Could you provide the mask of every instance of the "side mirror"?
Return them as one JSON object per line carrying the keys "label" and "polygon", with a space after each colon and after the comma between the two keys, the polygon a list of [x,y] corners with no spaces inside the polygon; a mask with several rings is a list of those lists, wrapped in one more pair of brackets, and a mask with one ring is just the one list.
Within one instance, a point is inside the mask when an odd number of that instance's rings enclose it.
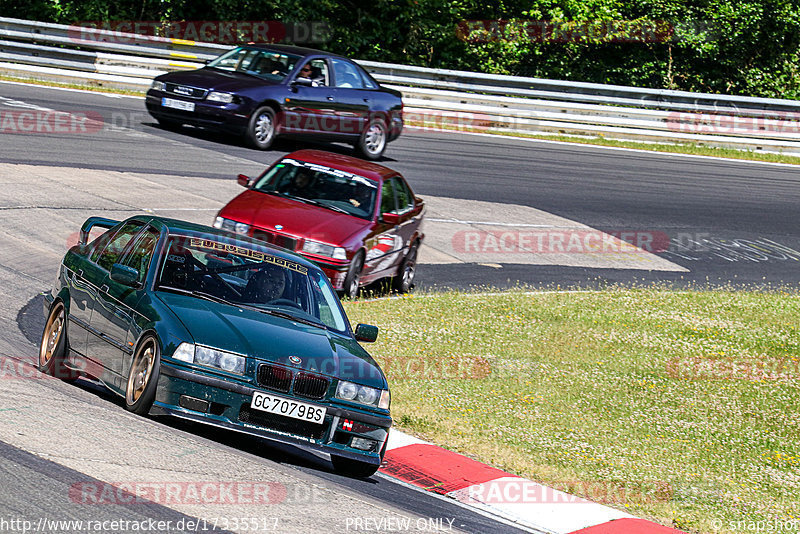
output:
{"label": "side mirror", "polygon": [[313,82],[311,79],[302,77],[296,77],[291,83],[291,85],[295,85],[306,86],[310,87],[313,86]]}
{"label": "side mirror", "polygon": [[377,326],[370,325],[364,324],[357,324],[355,332],[355,336],[356,340],[366,342],[375,342],[377,338],[379,330]]}
{"label": "side mirror", "polygon": [[400,223],[400,216],[395,213],[390,213],[389,212],[381,214],[381,218],[384,223],[392,225],[396,225]]}
{"label": "side mirror", "polygon": [[237,175],[237,180],[238,184],[244,187],[249,188],[251,184],[251,180],[248,176],[241,174]]}
{"label": "side mirror", "polygon": [[110,275],[111,279],[124,285],[132,287],[134,286],[138,286],[139,272],[137,269],[117,263],[114,263],[112,267]]}

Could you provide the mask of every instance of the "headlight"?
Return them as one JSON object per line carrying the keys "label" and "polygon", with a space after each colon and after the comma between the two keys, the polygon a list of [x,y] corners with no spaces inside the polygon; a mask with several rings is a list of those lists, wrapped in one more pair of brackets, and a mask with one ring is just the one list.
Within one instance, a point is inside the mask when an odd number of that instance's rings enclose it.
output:
{"label": "headlight", "polygon": [[154,80],[151,85],[151,89],[159,91],[164,91],[165,89],[165,83],[163,82]]}
{"label": "headlight", "polygon": [[240,374],[244,374],[246,360],[244,356],[239,355],[203,346],[198,346],[188,343],[183,343],[174,351],[172,358],[180,360],[189,363],[194,363],[206,366],[218,368],[233,373]]}
{"label": "headlight", "polygon": [[209,101],[224,103],[231,103],[234,98],[232,94],[219,92],[212,92],[207,95],[206,99]]}
{"label": "headlight", "polygon": [[343,400],[351,401],[370,406],[377,406],[382,409],[389,409],[389,392],[386,390],[382,390],[360,385],[347,381],[340,381],[337,386],[336,397]]}
{"label": "headlight", "polygon": [[250,224],[243,223],[217,216],[213,224],[213,228],[223,229],[228,231],[237,233],[242,234],[248,234],[250,229]]}
{"label": "headlight", "polygon": [[335,259],[346,260],[346,252],[344,248],[331,245],[307,239],[303,243],[302,251],[312,254],[328,257]]}

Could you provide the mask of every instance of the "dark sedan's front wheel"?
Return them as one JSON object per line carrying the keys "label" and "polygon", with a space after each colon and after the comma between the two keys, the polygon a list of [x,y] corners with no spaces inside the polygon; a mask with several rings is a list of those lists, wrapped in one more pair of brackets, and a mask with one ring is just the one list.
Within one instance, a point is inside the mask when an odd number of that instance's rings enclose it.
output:
{"label": "dark sedan's front wheel", "polygon": [[380,158],[385,150],[387,142],[387,127],[383,120],[379,119],[373,119],[368,125],[362,133],[356,146],[357,150],[367,159],[372,160],[376,160]]}
{"label": "dark sedan's front wheel", "polygon": [[249,143],[254,147],[261,150],[266,150],[271,146],[275,138],[276,126],[276,116],[274,110],[266,105],[257,109],[251,116],[246,133],[246,137]]}
{"label": "dark sedan's front wheel", "polygon": [[160,355],[158,343],[154,336],[148,335],[140,340],[135,351],[127,383],[125,401],[125,409],[140,415],[147,415],[154,400],[159,373]]}

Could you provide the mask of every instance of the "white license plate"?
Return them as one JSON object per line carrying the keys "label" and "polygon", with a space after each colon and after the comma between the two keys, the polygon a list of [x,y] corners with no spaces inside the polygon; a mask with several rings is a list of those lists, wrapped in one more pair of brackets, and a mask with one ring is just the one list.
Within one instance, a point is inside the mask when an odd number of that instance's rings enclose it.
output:
{"label": "white license plate", "polygon": [[191,112],[195,110],[195,103],[191,102],[187,102],[164,97],[162,100],[162,106]]}
{"label": "white license plate", "polygon": [[271,413],[315,423],[319,424],[323,423],[326,412],[326,408],[300,402],[294,400],[281,397],[273,396],[256,391],[253,395],[251,403],[251,408]]}

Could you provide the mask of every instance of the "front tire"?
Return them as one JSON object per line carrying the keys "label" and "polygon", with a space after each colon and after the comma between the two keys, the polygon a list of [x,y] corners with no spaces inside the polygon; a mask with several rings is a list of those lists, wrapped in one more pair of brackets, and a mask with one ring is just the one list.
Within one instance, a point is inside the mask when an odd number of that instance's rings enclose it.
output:
{"label": "front tire", "polygon": [[413,287],[415,278],[418,249],[419,242],[415,240],[399,267],[396,275],[393,281],[393,289],[399,293],[409,293]]}
{"label": "front tire", "polygon": [[355,299],[358,294],[361,275],[363,268],[363,255],[359,252],[352,260],[343,284],[343,295],[351,299]]}
{"label": "front tire", "polygon": [[357,149],[364,158],[370,160],[378,160],[383,154],[387,144],[387,128],[385,122],[379,119],[375,119],[370,122],[362,133],[356,146]]}
{"label": "front tire", "polygon": [[154,402],[160,366],[160,352],[158,342],[154,336],[148,335],[141,339],[137,346],[131,366],[127,383],[125,399],[125,408],[130,411],[139,415],[146,415]]}
{"label": "front tire", "polygon": [[65,365],[68,347],[67,330],[67,315],[63,303],[59,301],[54,304],[48,316],[41,340],[38,367],[40,372],[69,381],[75,380],[79,374]]}
{"label": "front tire", "polygon": [[277,125],[276,120],[276,115],[273,109],[267,106],[262,106],[253,113],[248,124],[246,132],[246,137],[250,145],[257,149],[264,150],[268,149],[273,143],[275,137]]}

